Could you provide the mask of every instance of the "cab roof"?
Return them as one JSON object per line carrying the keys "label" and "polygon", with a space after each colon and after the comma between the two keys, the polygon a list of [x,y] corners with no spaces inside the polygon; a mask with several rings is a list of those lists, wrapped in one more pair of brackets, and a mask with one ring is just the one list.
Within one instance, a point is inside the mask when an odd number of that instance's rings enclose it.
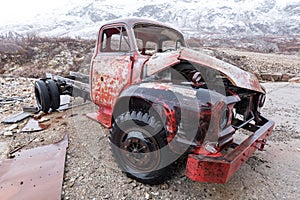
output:
{"label": "cab roof", "polygon": [[149,24],[153,24],[161,26],[164,26],[175,30],[179,32],[179,33],[183,33],[181,31],[171,25],[164,23],[159,22],[151,19],[141,18],[136,17],[133,17],[129,18],[120,18],[112,20],[107,21],[101,26],[113,24],[118,24],[123,23],[130,27],[132,27],[136,24],[140,24],[138,23],[144,24],[142,23]]}

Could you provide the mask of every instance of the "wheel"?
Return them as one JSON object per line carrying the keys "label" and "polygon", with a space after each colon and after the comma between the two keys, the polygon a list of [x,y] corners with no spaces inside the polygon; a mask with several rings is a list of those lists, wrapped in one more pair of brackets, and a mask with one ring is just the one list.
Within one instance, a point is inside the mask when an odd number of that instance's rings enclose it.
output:
{"label": "wheel", "polygon": [[159,184],[170,178],[172,174],[172,162],[168,162],[172,157],[172,153],[168,148],[165,136],[165,130],[161,122],[148,114],[141,111],[132,111],[124,113],[117,117],[110,130],[111,138],[110,136],[112,151],[114,156],[122,171],[126,173],[127,176],[135,179],[140,182],[148,184]]}
{"label": "wheel", "polygon": [[49,90],[50,99],[51,101],[51,105],[50,107],[54,110],[58,109],[60,106],[60,96],[58,87],[55,81],[54,81],[50,79],[48,80],[46,80],[46,84]]}
{"label": "wheel", "polygon": [[44,111],[42,112],[47,113],[49,111],[51,104],[49,92],[45,82],[43,80],[39,80],[35,82],[35,95],[37,103],[39,110]]}

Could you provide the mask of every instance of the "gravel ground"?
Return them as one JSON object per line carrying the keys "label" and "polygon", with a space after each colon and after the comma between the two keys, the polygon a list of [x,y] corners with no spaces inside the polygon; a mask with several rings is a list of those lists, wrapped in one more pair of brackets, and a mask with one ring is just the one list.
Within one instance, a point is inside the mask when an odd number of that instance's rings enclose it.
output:
{"label": "gravel ground", "polygon": [[[67,150],[65,172],[62,195],[62,199],[271,199],[300,199],[299,189],[300,185],[300,171],[299,167],[300,153],[300,129],[299,125],[300,101],[300,84],[292,83],[264,83],[268,92],[267,102],[263,112],[266,117],[275,120],[276,126],[273,134],[270,138],[269,144],[264,152],[256,152],[226,184],[201,183],[192,181],[184,176],[184,160],[180,160],[177,164],[177,169],[172,179],[163,184],[155,186],[145,185],[128,178],[119,170],[111,153],[108,143],[108,131],[99,124],[87,118],[85,114],[97,109],[90,103],[61,112],[56,112],[43,116],[36,116],[36,118],[48,118],[45,124],[49,125],[47,129],[39,132],[27,133],[22,133],[21,129],[25,126],[26,121],[15,124],[14,126],[0,123],[0,141],[8,144],[11,150],[25,145],[23,149],[57,142],[67,133],[69,137],[69,146]],[[0,77],[1,93],[0,120],[19,112],[24,105],[34,105],[33,83],[35,79],[17,78],[8,78]],[[73,100],[74,105],[81,104],[83,99],[78,98]],[[2,100],[13,97],[10,101],[2,101]]]}
{"label": "gravel ground", "polygon": [[[100,126],[99,124],[84,117],[84,113],[95,111],[95,107],[88,105],[81,107],[72,110],[72,116],[69,121],[70,127],[70,146],[68,150],[67,163],[67,169],[64,185],[64,198],[69,199],[88,198],[97,199],[209,199],[299,199],[300,197],[298,190],[300,186],[300,171],[298,167],[300,156],[300,128],[298,125],[300,121],[298,117],[300,105],[300,95],[294,96],[300,92],[300,84],[278,83],[265,83],[268,93],[268,98],[264,110],[265,116],[276,121],[277,125],[268,145],[265,152],[256,152],[226,184],[199,183],[190,180],[184,176],[184,161],[179,161],[176,171],[173,178],[164,184],[156,186],[143,185],[128,178],[119,171],[109,150],[108,139],[108,131]],[[289,101],[293,95],[294,101]],[[78,163],[82,164],[78,168]]]}

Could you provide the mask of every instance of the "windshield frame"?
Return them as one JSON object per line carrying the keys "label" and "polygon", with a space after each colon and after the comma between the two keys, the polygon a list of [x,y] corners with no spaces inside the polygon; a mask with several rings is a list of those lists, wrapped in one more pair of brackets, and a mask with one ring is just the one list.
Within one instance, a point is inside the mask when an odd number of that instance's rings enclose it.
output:
{"label": "windshield frame", "polygon": [[[170,27],[157,24],[147,23],[137,23],[132,26],[132,30],[134,37],[134,43],[135,49],[139,54],[146,55],[150,55],[150,56],[156,53],[159,53],[167,51],[176,51],[180,49],[182,47],[186,47],[186,44],[182,33],[177,30]],[[168,41],[170,46],[170,43],[174,43],[168,48],[164,48],[163,43],[165,42]]]}

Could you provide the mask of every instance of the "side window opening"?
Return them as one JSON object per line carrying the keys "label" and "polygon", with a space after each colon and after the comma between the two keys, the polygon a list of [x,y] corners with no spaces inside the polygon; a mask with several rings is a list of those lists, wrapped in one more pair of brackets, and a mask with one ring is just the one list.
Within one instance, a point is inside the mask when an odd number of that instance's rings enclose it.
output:
{"label": "side window opening", "polygon": [[110,28],[103,30],[102,35],[101,42],[101,46],[100,51],[103,52],[128,52],[130,51],[130,47],[128,35],[126,30],[125,27],[112,27],[114,28]]}
{"label": "side window opening", "polygon": [[182,47],[186,46],[185,45],[184,39],[182,34],[174,29],[168,27],[147,23],[137,23],[133,28],[134,33],[136,40],[136,47],[140,54],[145,55],[152,55],[155,53],[159,52],[176,51]]}
{"label": "side window opening", "polygon": [[177,50],[175,49],[176,47],[176,43],[175,45],[176,42],[172,40],[165,40],[167,41],[163,41],[162,44],[162,51],[164,52],[170,50]]}
{"label": "side window opening", "polygon": [[142,52],[143,48],[143,40],[142,40],[138,38],[136,38],[137,48],[138,46],[138,51]]}
{"label": "side window opening", "polygon": [[145,47],[143,51],[144,51],[143,53],[147,55],[152,55],[156,52],[157,52],[158,47],[157,43],[151,41],[147,41],[145,45]]}

